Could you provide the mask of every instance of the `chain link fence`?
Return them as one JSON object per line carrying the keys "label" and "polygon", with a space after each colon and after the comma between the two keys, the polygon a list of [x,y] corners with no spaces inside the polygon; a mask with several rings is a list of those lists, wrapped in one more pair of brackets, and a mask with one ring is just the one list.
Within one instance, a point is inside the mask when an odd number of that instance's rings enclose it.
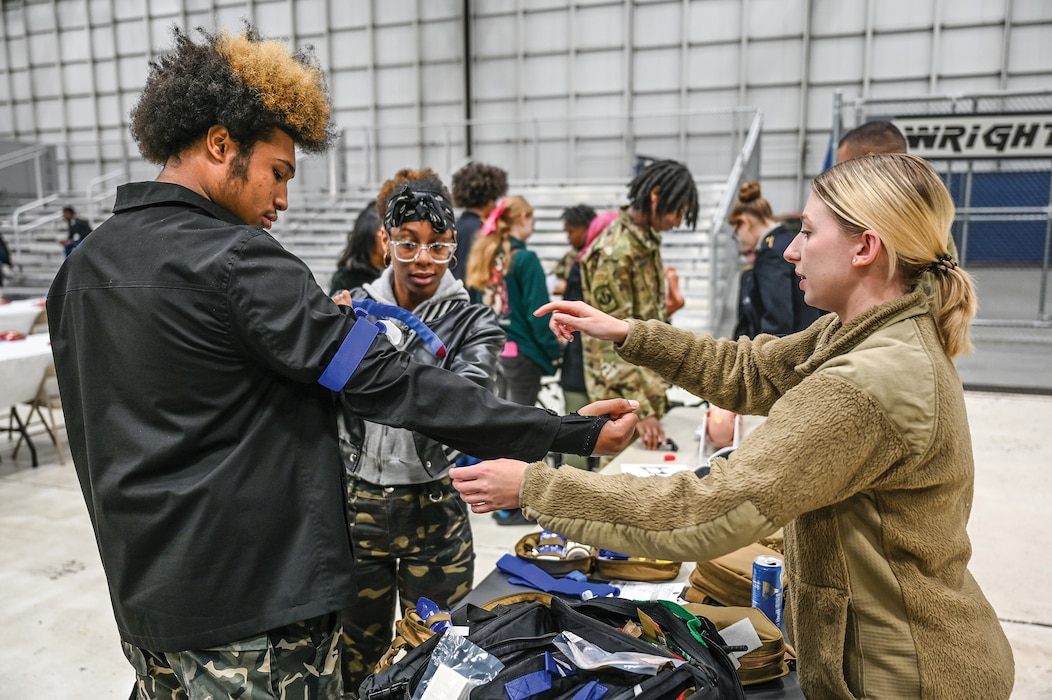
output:
{"label": "chain link fence", "polygon": [[977,337],[1003,335],[1017,341],[1025,339],[1052,343],[1052,310],[1048,297],[1052,216],[1052,92],[888,99],[859,99],[834,105],[834,121],[841,134],[865,121],[893,121],[905,134],[911,152],[926,158],[942,176],[958,209],[952,233],[961,261],[976,280],[981,307],[975,324]]}

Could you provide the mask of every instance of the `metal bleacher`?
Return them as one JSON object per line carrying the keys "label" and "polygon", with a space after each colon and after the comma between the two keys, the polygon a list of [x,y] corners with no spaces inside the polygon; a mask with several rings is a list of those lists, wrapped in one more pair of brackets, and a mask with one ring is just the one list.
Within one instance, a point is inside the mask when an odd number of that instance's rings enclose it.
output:
{"label": "metal bleacher", "polygon": [[[335,264],[358,213],[373,201],[373,191],[354,190],[335,200],[319,197],[307,198],[283,214],[273,231],[274,236],[291,252],[304,260],[321,286],[326,288],[335,268]],[[696,230],[679,229],[666,233],[663,238],[662,253],[665,265],[676,268],[687,305],[672,318],[676,325],[698,331],[707,330],[711,324],[710,305],[713,268],[713,228],[720,202],[727,188],[727,181],[698,181],[700,206]],[[550,271],[555,264],[569,249],[560,214],[569,206],[584,203],[600,212],[622,206],[626,201],[626,186],[624,182],[517,184],[512,182],[509,192],[525,197],[534,208],[535,229],[527,244],[539,257],[546,271]]]}
{"label": "metal bleacher", "polygon": [[[0,230],[13,254],[15,269],[7,274],[3,294],[10,298],[44,295],[64,257],[61,241],[66,233],[60,209],[70,203],[96,227],[109,215],[104,206],[91,207],[74,196],[57,193],[31,203],[10,203],[0,210]],[[719,206],[728,186],[727,181],[698,181],[700,208],[696,230],[678,229],[664,234],[662,252],[665,265],[676,268],[687,305],[672,318],[675,325],[697,331],[708,331],[712,324],[712,298],[723,304],[723,294],[713,294],[714,289],[726,290],[724,275],[733,274],[723,257],[713,263],[713,226],[720,226]],[[362,208],[373,205],[374,188],[351,188],[337,198],[316,194],[293,193],[290,210],[283,212],[271,233],[283,246],[306,263],[321,286],[327,290],[337,260],[346,243],[347,236]],[[527,245],[537,254],[548,272],[569,249],[560,216],[567,207],[584,202],[599,212],[622,206],[626,200],[625,182],[511,183],[510,192],[524,196],[535,209],[535,230]],[[713,284],[713,274],[720,277],[718,286]]]}
{"label": "metal bleacher", "polygon": [[11,270],[5,270],[3,292],[4,296],[10,298],[41,296],[45,294],[65,256],[61,241],[66,238],[66,226],[62,216],[62,207],[71,202],[76,206],[75,199],[56,193],[39,200],[17,200],[9,201],[0,206],[0,232],[11,254],[12,260]]}

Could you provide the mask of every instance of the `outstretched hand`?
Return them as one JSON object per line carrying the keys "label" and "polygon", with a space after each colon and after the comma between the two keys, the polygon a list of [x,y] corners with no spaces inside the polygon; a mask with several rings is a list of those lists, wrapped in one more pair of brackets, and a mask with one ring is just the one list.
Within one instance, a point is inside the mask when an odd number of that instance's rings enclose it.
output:
{"label": "outstretched hand", "polygon": [[551,313],[549,327],[556,336],[572,342],[574,332],[579,331],[596,339],[623,343],[628,333],[629,325],[626,321],[616,318],[598,310],[581,301],[555,301],[542,306],[533,313],[539,317]]}
{"label": "outstretched hand", "polygon": [[577,410],[580,415],[590,416],[609,415],[611,419],[603,426],[593,452],[591,456],[603,456],[617,454],[626,448],[634,438],[636,426],[638,419],[633,413],[639,406],[638,401],[622,399],[610,399],[593,402]]}
{"label": "outstretched hand", "polygon": [[454,467],[449,470],[449,476],[464,502],[476,513],[485,513],[497,510],[518,509],[521,486],[528,463],[509,459],[486,460],[467,467]]}
{"label": "outstretched hand", "polygon": [[[483,461],[468,467],[454,467],[449,470],[449,476],[465,503],[476,513],[485,513],[497,510],[519,508],[519,497],[525,472],[530,464],[509,458]],[[638,401],[622,399],[610,399],[593,402],[581,408],[577,413],[588,416],[610,415],[610,419],[602,428],[593,455],[598,456],[615,454],[623,450],[634,438],[637,419],[633,412],[639,407]]]}

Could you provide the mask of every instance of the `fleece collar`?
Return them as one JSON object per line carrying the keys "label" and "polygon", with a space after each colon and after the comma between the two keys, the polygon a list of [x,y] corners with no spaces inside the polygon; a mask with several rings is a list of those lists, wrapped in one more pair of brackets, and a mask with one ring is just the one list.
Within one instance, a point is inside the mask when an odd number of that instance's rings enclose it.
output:
{"label": "fleece collar", "polygon": [[860,314],[847,324],[842,324],[835,314],[828,315],[827,326],[821,331],[814,351],[807,360],[794,369],[803,376],[809,376],[820,366],[831,359],[844,354],[850,351],[880,328],[929,313],[930,309],[929,300],[922,290],[918,289],[899,298],[874,307]]}

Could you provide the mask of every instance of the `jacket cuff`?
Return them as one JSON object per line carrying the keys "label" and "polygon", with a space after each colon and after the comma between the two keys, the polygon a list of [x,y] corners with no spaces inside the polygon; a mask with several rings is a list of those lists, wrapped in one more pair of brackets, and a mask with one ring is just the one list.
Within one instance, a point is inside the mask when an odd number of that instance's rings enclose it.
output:
{"label": "jacket cuff", "polygon": [[574,413],[561,417],[560,425],[551,446],[551,451],[566,454],[566,453],[584,456],[590,456],[594,451],[602,428],[610,419],[609,415],[597,416],[584,416]]}

